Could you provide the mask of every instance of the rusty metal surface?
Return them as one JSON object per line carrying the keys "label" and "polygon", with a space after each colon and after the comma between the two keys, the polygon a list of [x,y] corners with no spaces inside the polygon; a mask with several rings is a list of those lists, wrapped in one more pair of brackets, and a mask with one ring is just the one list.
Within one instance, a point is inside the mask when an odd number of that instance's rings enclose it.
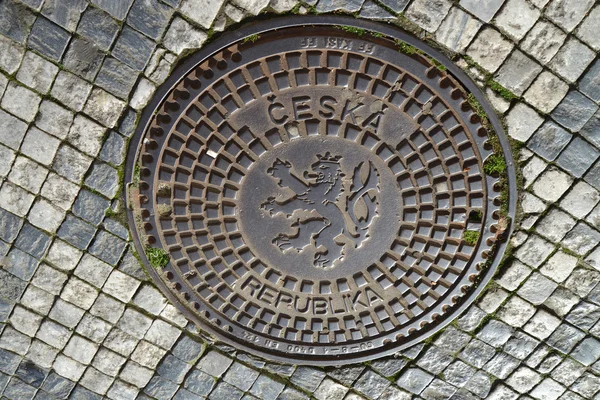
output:
{"label": "rusty metal surface", "polygon": [[[146,246],[163,248],[171,259],[165,270],[151,273],[159,286],[201,328],[238,347],[267,358],[296,363],[335,365],[387,355],[425,339],[458,316],[492,275],[505,245],[496,242],[498,201],[497,180],[483,173],[483,162],[490,154],[487,133],[465,100],[471,90],[490,112],[489,106],[469,79],[435,51],[392,28],[341,17],[313,18],[287,19],[245,28],[232,37],[221,39],[181,66],[157,94],[140,123],[128,161],[127,181],[132,183],[135,164],[140,170],[139,194],[131,197],[130,221],[141,257]],[[399,53],[395,38],[412,43],[447,66],[452,73],[438,69],[425,55]],[[490,115],[507,153],[509,184],[514,185],[514,173],[506,141],[494,116]],[[333,25],[356,25],[382,35],[348,33]],[[465,230],[479,231],[479,241],[471,246],[463,238]],[[260,34],[257,41],[242,39],[256,32]],[[508,211],[514,213],[514,195]]]}

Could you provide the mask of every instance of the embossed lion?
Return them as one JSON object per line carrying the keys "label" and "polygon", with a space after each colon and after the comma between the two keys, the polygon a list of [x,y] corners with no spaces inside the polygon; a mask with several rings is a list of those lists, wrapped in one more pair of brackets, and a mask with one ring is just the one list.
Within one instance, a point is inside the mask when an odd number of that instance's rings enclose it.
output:
{"label": "embossed lion", "polygon": [[305,171],[302,177],[294,173],[292,164],[288,161],[277,159],[267,171],[282,189],[290,189],[295,194],[282,200],[275,197],[268,197],[260,206],[273,217],[283,214],[290,222],[290,232],[280,233],[271,241],[283,252],[294,251],[299,253],[311,247],[315,249],[313,266],[328,269],[335,267],[336,262],[344,261],[348,246],[359,249],[370,236],[369,230],[378,215],[379,173],[371,162],[360,162],[353,171],[352,178],[348,179],[341,166],[341,156],[334,156],[328,152],[323,155],[318,154],[309,171]]}

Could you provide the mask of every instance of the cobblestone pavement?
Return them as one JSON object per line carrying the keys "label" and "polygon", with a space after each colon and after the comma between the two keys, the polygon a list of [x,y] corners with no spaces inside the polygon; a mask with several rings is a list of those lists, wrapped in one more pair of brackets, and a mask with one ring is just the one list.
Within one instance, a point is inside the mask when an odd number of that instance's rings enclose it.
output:
{"label": "cobblestone pavement", "polygon": [[[304,3],[285,0],[0,0],[0,258],[0,391],[6,399],[150,399],[382,399],[600,399],[600,114],[600,34],[600,6],[592,0],[311,0]],[[122,168],[126,148],[140,111],[186,49],[200,48],[209,37],[230,25],[259,14],[332,12],[338,10],[364,18],[400,23],[442,47],[483,86],[496,110],[505,117],[508,134],[523,144],[519,155],[523,180],[521,225],[511,239],[515,252],[477,303],[434,339],[393,357],[341,368],[298,367],[268,363],[205,339],[153,286],[133,255],[127,228],[119,217]]]}

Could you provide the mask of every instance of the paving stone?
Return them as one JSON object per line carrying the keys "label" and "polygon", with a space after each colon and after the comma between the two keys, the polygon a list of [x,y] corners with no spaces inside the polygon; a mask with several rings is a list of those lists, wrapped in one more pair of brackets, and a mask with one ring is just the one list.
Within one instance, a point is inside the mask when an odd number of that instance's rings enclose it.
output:
{"label": "paving stone", "polygon": [[577,177],[581,177],[600,155],[600,151],[584,140],[579,137],[576,137],[562,153],[557,162],[560,166],[568,171],[573,175]]}
{"label": "paving stone", "polygon": [[97,47],[104,51],[108,50],[116,37],[117,33],[119,29],[119,25],[109,14],[98,8],[92,7],[88,7],[82,16],[79,24],[77,28],[78,33],[94,42]]}
{"label": "paving stone", "polygon": [[71,35],[64,29],[45,18],[40,16],[37,19],[31,30],[28,41],[28,46],[34,50],[49,58],[59,62],[65,50]]}
{"label": "paving stone", "polygon": [[598,279],[600,279],[600,274],[595,271],[583,268],[577,268],[571,274],[565,285],[566,288],[572,291],[581,297],[587,296],[590,292],[596,285]]}
{"label": "paving stone", "polygon": [[486,364],[484,368],[487,372],[500,379],[504,379],[514,371],[520,363],[520,361],[508,354],[503,352],[499,352]]}
{"label": "paving stone", "polygon": [[546,206],[544,202],[535,196],[529,193],[523,193],[522,197],[521,202],[522,209],[524,214],[538,214],[542,213],[546,210]]}
{"label": "paving stone", "polygon": [[[90,253],[102,260],[112,265],[116,265],[120,258],[125,248],[127,243],[121,239],[105,231],[100,231],[90,249]],[[120,299],[121,299],[128,295],[134,295],[131,292],[132,288],[122,288],[126,294],[116,294],[114,289],[110,289],[109,293]],[[132,278],[127,279],[123,278],[122,280],[131,284],[134,290],[136,289],[139,284],[140,283]],[[109,279],[111,285],[120,284],[116,281],[111,281],[112,275]],[[118,273],[122,275],[119,271],[115,271],[113,274]]]}
{"label": "paving stone", "polygon": [[517,293],[522,297],[535,305],[540,305],[549,297],[558,285],[538,272],[534,272],[520,288]]}
{"label": "paving stone", "polygon": [[77,332],[87,338],[97,343],[102,342],[106,337],[111,329],[111,325],[98,318],[95,317],[90,314],[86,313],[81,320],[76,329]]}
{"label": "paving stone", "polygon": [[26,215],[35,197],[21,188],[9,182],[5,182],[0,190],[0,207],[21,217]]}
{"label": "paving stone", "polygon": [[582,340],[585,336],[585,333],[574,327],[568,324],[564,323],[560,325],[546,341],[546,343],[552,346],[558,350],[566,354],[570,353],[578,342]]}
{"label": "paving stone", "polygon": [[454,51],[461,52],[466,48],[473,39],[479,30],[482,24],[479,21],[457,7],[453,7],[436,32],[436,39],[450,49]]}
{"label": "paving stone", "polygon": [[535,308],[527,302],[517,296],[513,296],[499,312],[497,315],[501,320],[514,327],[521,327],[532,317],[535,312]]}
{"label": "paving stone", "polygon": [[74,278],[70,278],[61,294],[61,298],[86,310],[90,308],[94,303],[98,294],[97,290],[92,286],[81,280]]}
{"label": "paving stone", "polygon": [[495,320],[491,320],[477,335],[477,338],[490,345],[494,347],[500,347],[506,343],[509,339],[513,332],[513,328],[499,321]]}
{"label": "paving stone", "polygon": [[139,31],[154,39],[159,39],[164,31],[173,11],[171,8],[155,0],[136,0],[133,4],[127,18],[128,24]]}
{"label": "paving stone", "polygon": [[41,97],[32,91],[11,81],[6,88],[5,92],[2,99],[2,108],[18,117],[30,122],[34,119],[41,101]]}
{"label": "paving stone", "polygon": [[138,72],[116,59],[107,57],[104,62],[98,75],[96,78],[96,84],[118,97],[123,98],[127,98],[133,87],[137,79]]}
{"label": "paving stone", "polygon": [[573,351],[570,355],[576,360],[582,363],[583,365],[588,366],[592,364],[597,361],[600,356],[600,342],[595,339],[590,337],[583,340]]}
{"label": "paving stone", "polygon": [[46,392],[59,398],[66,398],[69,394],[75,385],[75,383],[57,374],[53,371],[51,371],[42,386],[42,390]]}
{"label": "paving stone", "polygon": [[479,325],[482,320],[486,315],[486,313],[480,309],[475,306],[471,306],[468,310],[457,322],[459,328],[468,332],[472,331]]}
{"label": "paving stone", "polygon": [[96,231],[94,227],[80,219],[71,215],[68,215],[58,231],[58,236],[62,239],[82,250],[87,249]]}
{"label": "paving stone", "polygon": [[589,373],[585,373],[576,381],[570,389],[584,397],[589,398],[597,392],[600,385],[600,378]]}
{"label": "paving stone", "polygon": [[93,368],[88,368],[85,372],[79,383],[84,387],[98,394],[103,395],[107,392],[114,380],[115,379],[104,374]]}
{"label": "paving stone", "polygon": [[124,138],[119,134],[113,131],[112,130],[108,137],[103,146],[99,156],[100,159],[113,165],[117,166],[123,163],[124,159],[124,151],[126,147]]}
{"label": "paving stone", "polygon": [[[150,279],[146,274],[146,272],[141,267],[139,262],[129,249],[119,264],[119,270],[140,280],[146,281]],[[163,315],[162,316],[169,320],[172,320]],[[183,325],[187,324],[184,320]],[[176,324],[180,325],[179,323]],[[163,312],[164,315],[164,309]]]}
{"label": "paving stone", "polygon": [[17,236],[22,225],[22,220],[17,216],[5,210],[0,209],[0,237],[8,242],[12,242]]}
{"label": "paving stone", "polygon": [[597,60],[592,66],[585,74],[581,79],[579,83],[579,87],[581,92],[585,94],[596,102],[600,102],[600,60]]}
{"label": "paving stone", "polygon": [[19,147],[25,135],[27,128],[26,124],[13,116],[0,110],[0,142],[13,149],[18,150]]}
{"label": "paving stone", "polygon": [[29,29],[35,19],[35,15],[28,10],[27,8],[13,0],[6,0],[0,4],[0,33],[20,43],[24,44],[27,38]]}
{"label": "paving stone", "polygon": [[[435,340],[435,344],[440,348],[450,353],[456,353],[466,345],[470,339],[470,336],[465,333],[458,330],[452,326],[448,326],[440,336]],[[394,368],[389,375],[381,371],[384,376],[388,376],[393,375],[401,369],[406,363],[406,361],[401,359],[397,360],[392,360],[389,361],[396,361],[400,366],[397,370]],[[371,363],[371,367],[378,368]]]}
{"label": "paving stone", "polygon": [[107,210],[111,202],[87,190],[81,190],[74,204],[72,210],[75,215],[95,225],[98,225],[104,217],[106,208]]}
{"label": "paving stone", "polygon": [[600,23],[600,7],[596,7],[589,12],[587,16],[583,22],[578,28],[576,34],[580,39],[588,45],[595,49],[596,51],[600,50],[600,39],[597,34],[596,28]]}
{"label": "paving stone", "polygon": [[543,20],[539,20],[526,36],[520,46],[521,49],[543,64],[547,64],[555,55],[565,41],[566,35],[562,30],[550,22]]}
{"label": "paving stone", "polygon": [[98,350],[98,345],[88,340],[74,334],[69,342],[65,348],[63,353],[77,361],[81,362],[83,364],[89,364]]}
{"label": "paving stone", "polygon": [[600,247],[598,248],[597,248],[584,259],[584,262],[595,268],[596,270],[600,270]]}
{"label": "paving stone", "polygon": [[200,361],[197,366],[200,370],[208,374],[216,377],[220,377],[227,369],[231,364],[232,360],[215,351],[209,351]]}
{"label": "paving stone", "polygon": [[235,361],[224,377],[223,380],[240,389],[243,391],[249,390],[259,375],[258,372],[241,364]]}
{"label": "paving stone", "polygon": [[15,399],[31,400],[35,394],[36,388],[21,381],[15,378],[12,378],[7,386],[4,391],[4,395],[6,398]]}
{"label": "paving stone", "polygon": [[525,393],[532,389],[536,385],[541,381],[541,376],[533,370],[524,366],[519,368],[510,376],[506,382],[509,385],[514,389],[520,393]]}
{"label": "paving stone", "polygon": [[509,295],[507,292],[499,288],[492,288],[491,290],[487,291],[483,297],[479,300],[478,306],[483,310],[488,313],[492,313],[496,311]]}
{"label": "paving stone", "polygon": [[579,297],[569,290],[559,287],[549,299],[545,303],[545,305],[555,312],[558,316],[562,317],[568,313],[572,308],[576,304],[580,301]]}
{"label": "paving stone", "polygon": [[62,27],[70,31],[74,31],[76,27],[82,12],[83,12],[87,5],[84,0],[46,0],[42,9],[42,14]]}
{"label": "paving stone", "polygon": [[391,20],[396,19],[396,16],[372,1],[368,0],[364,2],[360,12],[359,17],[367,19],[380,20]]}
{"label": "paving stone", "polygon": [[[595,206],[600,200],[600,195],[597,190],[596,190],[585,182],[578,182],[561,202],[560,204],[562,208],[574,216],[580,219],[584,218]],[[582,151],[582,156],[586,155],[585,151]]]}
{"label": "paving stone", "polygon": [[600,167],[600,161],[598,161],[590,170],[584,177],[585,180],[597,189],[600,190],[600,169],[597,167]]}
{"label": "paving stone", "polygon": [[534,235],[532,235],[516,252],[515,254],[520,261],[532,267],[539,267],[553,250],[553,245],[539,237]]}
{"label": "paving stone", "polygon": [[60,144],[59,140],[34,127],[29,129],[24,139],[21,149],[22,153],[28,156],[44,165],[48,166],[52,162]]}
{"label": "paving stone", "polygon": [[[144,390],[145,393],[151,396],[158,398],[170,398],[174,395],[178,388],[178,385],[175,384],[158,376],[154,376]],[[222,397],[223,399],[228,398],[226,397]]]}
{"label": "paving stone", "polygon": [[566,213],[558,209],[552,209],[536,227],[536,231],[542,233],[551,240],[556,241],[560,240],[576,225],[576,221]]}
{"label": "paving stone", "polygon": [[[7,37],[0,35],[0,68],[11,74],[17,71],[22,59],[25,52],[24,48],[19,44],[15,42]],[[3,28],[7,25],[5,25],[1,28]]]}
{"label": "paving stone", "polygon": [[409,368],[400,376],[396,382],[398,386],[402,388],[407,390],[412,393],[417,394],[421,393],[429,384],[433,380],[433,376],[418,368]]}
{"label": "paving stone", "polygon": [[212,389],[215,385],[215,380],[212,376],[205,373],[199,370],[195,369],[188,375],[185,381],[184,386],[191,391],[199,395],[204,396],[208,395]]}
{"label": "paving stone", "polygon": [[454,362],[443,371],[444,380],[458,387],[463,387],[474,374],[477,370],[472,367],[459,360]]}
{"label": "paving stone", "polygon": [[113,324],[117,322],[123,313],[124,311],[124,304],[119,302],[111,297],[105,295],[101,293],[97,299],[94,305],[90,310],[90,313],[103,319]]}
{"label": "paving stone", "polygon": [[588,221],[591,225],[597,229],[600,229],[600,204],[594,208],[591,213],[587,216],[586,221]]}
{"label": "paving stone", "polygon": [[590,63],[594,60],[595,56],[594,52],[580,41],[572,37],[566,41],[559,51],[549,64],[550,68],[571,82],[576,81]]}
{"label": "paving stone", "polygon": [[124,19],[133,1],[134,0],[92,0],[91,2],[100,8],[104,10],[110,14],[117,19],[122,20]]}
{"label": "paving stone", "polygon": [[480,19],[486,22],[490,22],[493,17],[502,5],[504,2],[504,0],[493,0],[484,2],[480,2],[475,0],[461,0],[459,4],[464,8]]}
{"label": "paving stone", "polygon": [[508,132],[511,137],[519,141],[523,142],[527,141],[536,130],[542,123],[544,121],[534,109],[522,103],[518,103],[515,107],[513,107],[506,117],[506,121],[508,128]]}
{"label": "paving stone", "polygon": [[[319,400],[329,400],[327,399],[336,400],[340,400],[344,398],[344,396],[348,390],[347,388],[332,380],[326,378],[321,384],[314,394],[315,398]],[[264,376],[260,376],[257,382],[263,377]],[[275,397],[268,397],[271,399],[275,399]],[[254,386],[257,385],[256,381]]]}
{"label": "paving stone", "polygon": [[220,382],[215,388],[212,392],[208,398],[211,399],[227,399],[238,400],[242,398],[243,392],[232,386],[224,382]]}
{"label": "paving stone", "polygon": [[539,310],[532,318],[524,328],[524,330],[539,339],[546,339],[559,325],[561,321],[549,313],[543,310]]}
{"label": "paving stone", "polygon": [[49,200],[53,205],[57,205],[65,210],[69,209],[79,191],[79,187],[58,175],[50,173],[41,191],[42,196]]}
{"label": "paving stone", "polygon": [[98,288],[102,287],[112,270],[111,266],[94,257],[89,254],[85,254],[75,271],[75,275]]}
{"label": "paving stone", "polygon": [[22,357],[16,354],[6,350],[0,349],[0,371],[10,375],[13,375],[16,371],[20,364]]}
{"label": "paving stone", "polygon": [[410,5],[406,11],[405,14],[410,20],[422,28],[431,33],[435,32],[449,11],[451,6],[451,2],[444,0],[435,0],[433,1],[417,0]]}
{"label": "paving stone", "polygon": [[42,316],[36,314],[18,305],[14,309],[12,314],[10,318],[10,322],[12,326],[17,331],[28,336],[33,337],[41,324]]}
{"label": "paving stone", "polygon": [[68,279],[67,275],[45,264],[41,264],[37,270],[33,278],[32,283],[37,286],[55,295],[58,295],[62,289],[64,282]]}
{"label": "paving stone", "polygon": [[518,40],[523,38],[529,29],[533,26],[540,16],[540,12],[533,6],[525,0],[508,0],[500,12],[495,18],[495,24],[508,33],[508,35]]}
{"label": "paving stone", "polygon": [[67,327],[72,329],[78,324],[82,317],[85,311],[59,298],[54,305],[49,315],[50,318],[63,325]]}
{"label": "paving stone", "polygon": [[445,351],[435,346],[431,346],[419,359],[417,362],[417,365],[427,371],[435,375],[440,373],[453,361],[453,357]]}
{"label": "paving stone", "polygon": [[85,180],[86,185],[109,198],[112,198],[116,195],[119,188],[119,179],[117,170],[109,165],[104,163],[97,162],[92,165],[91,171]]}
{"label": "paving stone", "polygon": [[[146,341],[141,341],[139,345],[136,348],[131,358],[142,365],[152,369],[156,368],[163,357],[165,355],[166,351]],[[225,369],[226,369],[228,365],[225,365]],[[220,366],[215,368],[221,368]]]}
{"label": "paving stone", "polygon": [[63,60],[63,64],[68,70],[85,79],[89,80],[93,80],[99,70],[104,58],[104,53],[91,41],[85,38],[74,38],[71,42]]}
{"label": "paving stone", "polygon": [[585,302],[581,302],[570,312],[566,319],[566,320],[574,325],[579,328],[585,330],[590,330],[596,323],[600,317],[600,307],[590,303]]}
{"label": "paving stone", "polygon": [[515,260],[512,264],[504,273],[501,278],[496,280],[501,286],[510,291],[516,290],[519,286],[527,277],[531,272],[531,268],[520,262]]}
{"label": "paving stone", "polygon": [[142,339],[147,331],[150,327],[153,321],[148,317],[132,308],[127,308],[125,312],[119,321],[117,326],[124,332],[138,339]]}
{"label": "paving stone", "polygon": [[163,361],[162,361],[157,370],[161,377],[176,383],[181,384],[188,372],[193,366],[183,361],[172,355],[167,355]]}
{"label": "paving stone", "polygon": [[71,336],[71,332],[66,328],[52,321],[46,320],[41,325],[36,335],[37,338],[50,345],[60,350],[65,346]]}
{"label": "paving stone", "polygon": [[526,101],[544,113],[550,113],[559,103],[567,93],[569,89],[568,85],[553,74],[547,71],[543,71],[536,79],[524,95]]}
{"label": "paving stone", "polygon": [[47,255],[46,260],[54,265],[59,269],[63,271],[70,271],[74,269],[82,256],[82,252],[63,241],[55,239]]}
{"label": "paving stone", "polygon": [[556,202],[569,188],[573,180],[573,178],[557,169],[558,168],[551,167],[534,183],[533,190],[536,195],[549,202]]}
{"label": "paving stone", "polygon": [[7,177],[10,171],[13,162],[16,156],[16,153],[7,147],[0,145],[0,179]]}
{"label": "paving stone", "polygon": [[2,263],[5,270],[25,281],[29,281],[33,275],[36,268],[39,263],[35,258],[20,250],[15,248],[11,249]]}
{"label": "paving stone", "polygon": [[40,106],[38,115],[37,115],[35,123],[38,128],[60,139],[64,139],[67,135],[74,118],[74,114],[70,111],[54,102],[47,100],[43,100]]}
{"label": "paving stone", "polygon": [[552,378],[557,381],[565,385],[569,386],[579,378],[585,371],[585,367],[573,360],[566,357],[563,362],[554,369],[551,374]]}
{"label": "paving stone", "polygon": [[12,170],[9,176],[10,181],[31,192],[37,194],[39,191],[43,182],[46,177],[48,170],[35,162],[25,157],[18,156],[15,161],[12,167]]}
{"label": "paving stone", "polygon": [[549,277],[557,282],[562,282],[567,279],[575,267],[577,263],[577,258],[574,257],[561,251],[559,251],[552,256],[540,269],[540,272]]}
{"label": "paving stone", "polygon": [[527,146],[530,149],[542,157],[549,161],[553,161],[563,149],[564,149],[571,139],[572,135],[562,127],[551,121],[547,121],[539,128],[531,138]]}
{"label": "paving stone", "polygon": [[495,352],[494,348],[483,342],[474,338],[463,350],[460,354],[460,358],[469,364],[478,368],[482,367],[494,356]]}
{"label": "paving stone", "polygon": [[76,111],[82,110],[84,104],[92,89],[92,85],[75,75],[64,70],[59,72],[54,83],[51,93],[53,97],[57,99],[68,107]]}
{"label": "paving stone", "polygon": [[580,255],[584,255],[595,247],[600,241],[600,232],[591,228],[587,225],[580,222],[566,236],[562,242],[564,246]]}
{"label": "paving stone", "polygon": [[106,129],[92,120],[80,114],[75,117],[75,118],[68,135],[67,140],[78,149],[93,157],[95,157],[101,149],[102,139],[105,133]]}
{"label": "paving stone", "polygon": [[555,381],[549,378],[546,378],[537,386],[534,389],[530,394],[534,397],[538,399],[549,400],[555,400],[567,390],[561,385]]}
{"label": "paving stone", "polygon": [[585,0],[581,1],[575,0],[560,0],[551,2],[545,11],[546,16],[569,32],[575,28],[584,17],[593,4],[593,0]]}
{"label": "paving stone", "polygon": [[192,0],[183,0],[180,7],[180,11],[186,16],[206,29],[210,28],[225,0],[208,0],[204,7],[197,7],[195,2]]}
{"label": "paving stone", "polygon": [[23,60],[16,77],[21,82],[39,92],[46,93],[49,89],[54,79],[58,72],[58,67],[32,52],[27,52]]}
{"label": "paving stone", "polygon": [[152,324],[145,336],[146,340],[168,350],[170,350],[180,335],[181,331],[175,327],[161,320],[156,319]]}
{"label": "paving stone", "polygon": [[180,17],[176,17],[170,25],[166,34],[163,40],[163,43],[166,48],[178,55],[182,53],[186,49],[191,49],[200,48],[207,38],[207,34],[204,32],[197,29]]}
{"label": "paving stone", "polygon": [[482,371],[478,371],[467,383],[464,388],[473,393],[482,398],[486,398],[489,393],[491,389],[492,382],[490,376]]}
{"label": "paving stone", "polygon": [[23,360],[19,365],[18,369],[15,373],[15,376],[25,383],[34,387],[35,388],[39,388],[48,374],[49,371],[42,368],[29,360]]}
{"label": "paving stone", "polygon": [[[32,285],[29,285],[26,290],[21,300],[21,304],[41,314],[47,314],[50,310],[54,301],[54,296],[47,292]],[[4,312],[0,311],[0,314],[4,314]],[[4,307],[0,307],[0,309],[4,309]],[[3,321],[5,319],[0,317]]]}
{"label": "paving stone", "polygon": [[135,399],[140,389],[132,385],[126,383],[120,380],[116,380],[112,386],[107,394],[108,397],[114,399]]}
{"label": "paving stone", "polygon": [[120,34],[114,47],[112,53],[114,57],[136,70],[143,70],[150,58],[155,46],[154,42],[143,36],[143,35],[128,27],[125,27]]}
{"label": "paving stone", "polygon": [[[93,366],[103,373],[113,377],[117,375],[123,364],[125,363],[126,359],[120,355],[102,346],[97,353],[92,363]],[[110,344],[112,345],[115,343],[111,341]]]}
{"label": "paving stone", "polygon": [[120,373],[120,378],[126,382],[130,383],[134,385],[139,388],[144,388],[153,377],[154,371],[147,368],[143,367],[136,363],[129,360]]}
{"label": "paving stone", "polygon": [[504,87],[518,95],[522,95],[542,69],[537,63],[519,50],[515,50],[497,72],[494,79]]}

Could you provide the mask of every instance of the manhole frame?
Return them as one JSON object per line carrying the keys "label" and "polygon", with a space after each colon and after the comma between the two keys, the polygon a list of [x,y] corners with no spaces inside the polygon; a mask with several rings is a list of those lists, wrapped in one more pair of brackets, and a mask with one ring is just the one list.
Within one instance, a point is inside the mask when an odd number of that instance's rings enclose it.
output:
{"label": "manhole frame", "polygon": [[[171,73],[165,82],[157,88],[151,100],[144,109],[129,143],[125,168],[123,191],[129,228],[135,248],[153,282],[170,302],[189,320],[193,322],[203,331],[208,333],[220,341],[261,358],[289,364],[331,366],[363,362],[391,355],[421,342],[443,329],[463,313],[483,291],[492,278],[504,254],[514,229],[518,194],[515,164],[509,140],[495,111],[481,90],[466,73],[441,52],[396,26],[339,15],[307,15],[280,17],[275,15],[272,19],[251,22],[233,31],[227,31],[219,38],[203,47],[179,64]],[[468,92],[473,94],[480,103],[497,135],[502,148],[507,166],[508,190],[508,216],[512,218],[505,236],[507,240],[497,241],[492,263],[480,276],[480,281],[468,295],[460,299],[461,304],[447,317],[437,324],[423,328],[420,335],[400,345],[373,352],[361,352],[359,356],[341,359],[333,357],[326,360],[309,357],[303,358],[301,354],[264,352],[239,340],[235,340],[228,337],[221,331],[204,322],[186,306],[167,286],[160,273],[151,266],[147,258],[135,225],[134,211],[130,206],[130,187],[139,153],[142,138],[157,111],[174,87],[192,70],[201,62],[216,53],[247,37],[283,28],[311,26],[349,26],[381,34],[394,39],[398,39],[422,51],[427,55],[440,62]]]}

